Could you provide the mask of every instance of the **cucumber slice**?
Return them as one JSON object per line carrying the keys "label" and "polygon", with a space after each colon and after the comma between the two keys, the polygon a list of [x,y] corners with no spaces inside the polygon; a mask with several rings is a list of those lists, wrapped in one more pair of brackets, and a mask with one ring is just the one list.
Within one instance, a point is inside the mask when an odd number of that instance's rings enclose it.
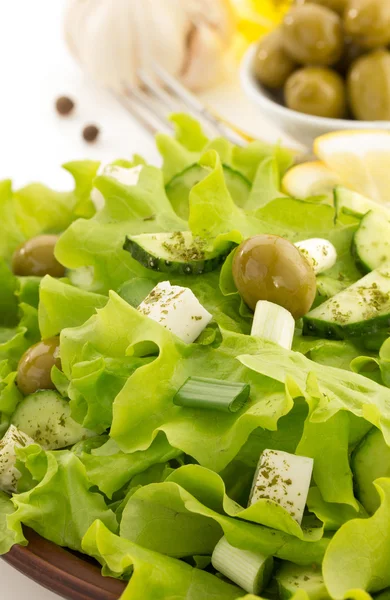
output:
{"label": "cucumber slice", "polygon": [[341,213],[343,213],[354,217],[360,219],[367,213],[372,210],[390,219],[390,209],[362,195],[341,186],[337,186],[334,191],[334,198],[336,213],[336,217],[339,217]]}
{"label": "cucumber slice", "polygon": [[288,600],[295,595],[298,590],[304,590],[308,595],[311,600],[330,600],[330,597],[325,586],[321,570],[305,566],[299,566],[289,562],[285,562],[279,570],[275,577],[278,584],[279,593],[281,600]]}
{"label": "cucumber slice", "polygon": [[334,339],[341,339],[371,335],[387,329],[390,325],[390,266],[376,269],[346,289],[337,294],[310,312],[303,319],[303,334]]}
{"label": "cucumber slice", "polygon": [[355,495],[370,515],[372,514],[380,507],[380,500],[379,495],[373,483],[377,478],[384,477],[390,477],[390,448],[386,443],[380,430],[373,428],[369,432],[357,446],[352,455],[351,462],[351,466],[354,477],[355,489]]}
{"label": "cucumber slice", "polygon": [[389,262],[390,262],[390,222],[384,218],[384,216],[376,211],[369,211],[362,219],[359,228],[354,236],[352,250],[359,265],[363,268],[365,272],[369,272]]}
{"label": "cucumber slice", "polygon": [[70,414],[70,407],[69,402],[61,397],[56,391],[50,390],[41,390],[24,398],[17,408],[11,420],[12,424],[32,438],[37,443],[46,449],[57,449],[64,448],[89,437],[96,435],[95,433],[82,427],[80,424],[73,420]]}
{"label": "cucumber slice", "polygon": [[127,237],[123,248],[129,252],[133,258],[146,268],[163,272],[184,274],[188,275],[205,273],[216,269],[223,263],[235,244],[227,242],[214,251],[208,253],[205,248],[206,242],[199,238],[193,238],[191,232],[181,232],[165,233],[145,234]]}
{"label": "cucumber slice", "polygon": [[[189,214],[189,195],[192,188],[206,177],[212,171],[208,168],[196,164],[189,167],[174,177],[166,186],[166,193],[177,215],[185,220],[188,220]],[[242,174],[225,165],[223,167],[226,184],[234,202],[240,207],[244,206],[249,196],[251,189],[251,184]]]}

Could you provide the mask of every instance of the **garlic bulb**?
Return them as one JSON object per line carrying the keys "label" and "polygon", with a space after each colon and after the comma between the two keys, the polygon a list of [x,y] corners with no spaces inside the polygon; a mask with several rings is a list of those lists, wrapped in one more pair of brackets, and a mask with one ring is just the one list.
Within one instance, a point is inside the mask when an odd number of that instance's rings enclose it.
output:
{"label": "garlic bulb", "polygon": [[74,55],[88,73],[105,86],[121,91],[124,84],[131,86],[137,85],[137,69],[145,66],[145,55],[150,60],[155,60],[171,74],[181,79],[183,83],[193,90],[200,90],[215,84],[225,72],[229,59],[228,51],[234,37],[235,27],[234,15],[228,0],[68,0],[65,22],[65,34],[68,45]]}

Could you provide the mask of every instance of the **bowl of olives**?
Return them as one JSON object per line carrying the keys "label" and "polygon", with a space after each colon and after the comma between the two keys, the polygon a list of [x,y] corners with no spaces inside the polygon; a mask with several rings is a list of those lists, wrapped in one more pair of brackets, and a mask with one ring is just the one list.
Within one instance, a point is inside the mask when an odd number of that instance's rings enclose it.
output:
{"label": "bowl of olives", "polygon": [[274,121],[287,133],[306,146],[310,146],[315,138],[327,132],[349,129],[390,129],[390,0],[296,0],[280,25],[250,48],[243,61],[241,73],[243,86],[248,96],[261,108],[262,113]]}

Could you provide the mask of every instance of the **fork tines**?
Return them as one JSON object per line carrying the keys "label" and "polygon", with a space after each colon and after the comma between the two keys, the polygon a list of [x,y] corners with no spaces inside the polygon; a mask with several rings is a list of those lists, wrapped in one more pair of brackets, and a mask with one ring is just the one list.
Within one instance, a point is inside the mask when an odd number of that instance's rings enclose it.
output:
{"label": "fork tines", "polygon": [[125,108],[147,131],[153,135],[160,131],[173,132],[173,127],[167,119],[169,113],[186,110],[198,118],[206,130],[213,135],[221,135],[236,145],[243,146],[248,142],[250,138],[225,121],[222,120],[211,111],[191,92],[187,89],[174,77],[158,64],[150,62],[150,72],[142,69],[138,72],[138,78],[141,84],[139,87],[123,86],[123,95],[116,95],[116,97]]}

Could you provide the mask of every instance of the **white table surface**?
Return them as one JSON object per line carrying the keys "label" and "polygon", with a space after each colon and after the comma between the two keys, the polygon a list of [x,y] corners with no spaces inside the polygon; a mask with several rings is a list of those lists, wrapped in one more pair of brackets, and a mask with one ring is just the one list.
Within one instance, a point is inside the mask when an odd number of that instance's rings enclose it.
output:
{"label": "white table surface", "polygon": [[[62,16],[65,0],[0,0],[0,21],[2,25],[0,39],[0,179],[12,177],[17,187],[35,180],[64,190],[71,185],[70,176],[59,167],[68,160],[88,158],[107,161],[120,157],[130,157],[135,151],[151,161],[158,161],[153,141],[107,93],[86,80],[67,52],[62,39]],[[207,101],[224,115],[256,136],[274,141],[283,137],[274,123],[267,122],[240,92],[238,78],[204,95]],[[58,600],[58,596],[40,587],[0,560],[1,599],[9,600]],[[53,109],[55,98],[61,94],[69,95],[77,101],[77,109],[72,117],[60,119]],[[98,143],[89,146],[81,139],[83,125],[94,122],[102,128],[102,136]]]}

